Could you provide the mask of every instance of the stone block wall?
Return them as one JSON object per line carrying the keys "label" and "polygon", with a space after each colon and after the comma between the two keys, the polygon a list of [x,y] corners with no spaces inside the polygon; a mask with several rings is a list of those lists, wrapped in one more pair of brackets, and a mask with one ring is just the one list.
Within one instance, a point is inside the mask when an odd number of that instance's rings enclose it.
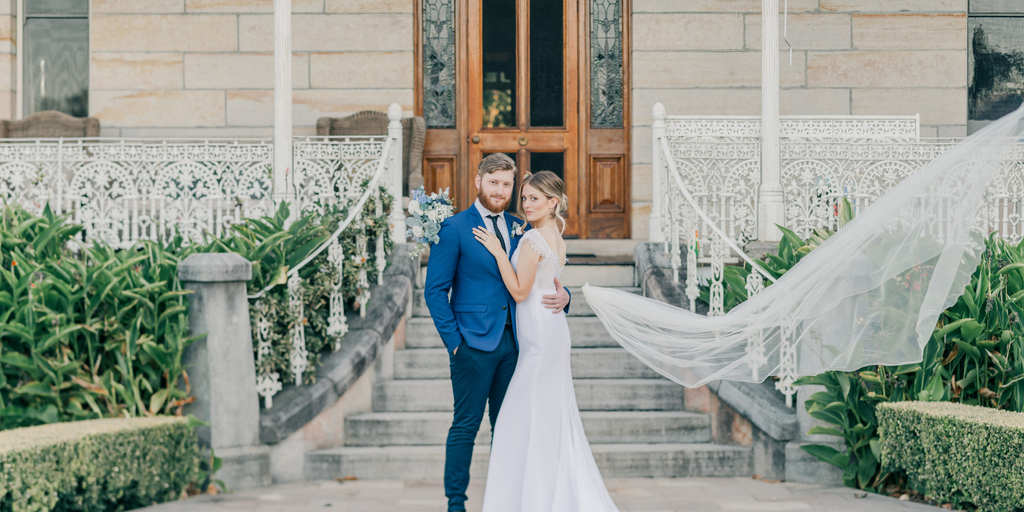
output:
{"label": "stone block wall", "polygon": [[[780,14],[780,50],[781,113],[815,115],[921,115],[922,137],[966,136],[967,108],[967,0],[789,0],[788,40],[793,49],[791,65],[787,43],[782,40],[782,18]],[[633,234],[640,239],[647,234],[651,202],[651,109],[656,102],[663,102],[669,115],[761,115],[761,0],[633,0],[632,15],[632,146]]]}
{"label": "stone block wall", "polygon": [[[90,21],[90,115],[100,119],[104,136],[139,137],[182,136],[268,137],[272,136],[274,75],[273,0],[93,0]],[[314,134],[317,117],[341,116],[367,109],[383,111],[397,101],[410,116],[413,109],[413,0],[293,0],[293,120],[296,134]],[[0,112],[4,107],[3,91],[4,75],[0,71]],[[0,24],[0,39],[4,34],[4,22]]]}

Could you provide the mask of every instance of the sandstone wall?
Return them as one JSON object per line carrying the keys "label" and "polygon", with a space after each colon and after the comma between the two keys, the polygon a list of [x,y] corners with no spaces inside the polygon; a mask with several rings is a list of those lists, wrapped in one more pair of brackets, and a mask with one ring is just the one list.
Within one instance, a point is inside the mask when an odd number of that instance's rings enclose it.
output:
{"label": "sandstone wall", "polygon": [[[923,137],[965,136],[967,115],[967,0],[789,0],[788,39],[793,48],[791,66],[788,51],[780,53],[781,114],[899,115],[920,113]],[[633,0],[632,27],[632,124],[633,234],[642,239],[648,232],[651,198],[651,108],[657,102],[664,103],[669,114],[760,115],[761,0]],[[780,15],[780,49],[789,49],[783,40]]]}
{"label": "sandstone wall", "polygon": [[[141,137],[166,136],[272,136],[273,117],[273,0],[93,0],[90,21],[90,115],[100,119],[104,136]],[[386,111],[389,104],[396,102],[411,116],[413,107],[413,0],[293,0],[293,119],[296,134],[314,134],[317,117],[340,116],[367,109]],[[5,77],[0,71],[0,111],[4,107],[2,94]]]}

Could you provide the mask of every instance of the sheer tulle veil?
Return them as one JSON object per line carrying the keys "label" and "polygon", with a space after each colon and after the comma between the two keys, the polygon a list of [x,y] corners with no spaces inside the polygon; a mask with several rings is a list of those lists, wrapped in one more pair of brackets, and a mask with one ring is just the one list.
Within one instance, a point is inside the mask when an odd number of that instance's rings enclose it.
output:
{"label": "sheer tulle veil", "polygon": [[[1024,106],[960,143],[895,186],[765,290],[720,317],[708,317],[618,290],[585,285],[586,299],[615,340],[648,365],[681,385],[696,387],[718,379],[755,382],[780,373],[782,364],[796,364],[796,375],[814,375],[830,369],[852,371],[872,364],[895,365],[919,362],[941,312],[956,302],[980,261],[989,229],[983,215],[991,185],[1011,172],[1020,176],[1023,164],[1018,153],[1024,132]],[[783,347],[795,351],[796,358],[782,358]]]}

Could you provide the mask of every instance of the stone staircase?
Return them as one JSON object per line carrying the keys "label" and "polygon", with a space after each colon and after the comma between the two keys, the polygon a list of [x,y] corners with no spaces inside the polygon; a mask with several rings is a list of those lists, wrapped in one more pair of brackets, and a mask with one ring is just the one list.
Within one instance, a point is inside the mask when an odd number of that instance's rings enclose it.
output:
{"label": "stone staircase", "polygon": [[[573,297],[568,320],[572,337],[572,373],[582,420],[596,460],[604,477],[655,477],[750,476],[753,472],[752,448],[712,444],[710,415],[685,411],[682,387],[661,377],[619,346],[588,307],[580,286],[586,282],[596,285],[619,287],[636,293],[632,256],[600,256],[578,257],[581,241],[569,246],[570,263],[563,272],[563,285],[569,287]],[[372,412],[345,418],[345,446],[308,452],[305,457],[306,479],[329,479],[349,474],[361,479],[440,479],[443,475],[446,435],[451,422],[453,404],[447,354],[423,301],[423,289],[414,291],[413,316],[408,320],[405,349],[395,351],[393,379],[374,384]],[[471,471],[472,478],[485,478],[491,427],[485,415],[477,439]]]}

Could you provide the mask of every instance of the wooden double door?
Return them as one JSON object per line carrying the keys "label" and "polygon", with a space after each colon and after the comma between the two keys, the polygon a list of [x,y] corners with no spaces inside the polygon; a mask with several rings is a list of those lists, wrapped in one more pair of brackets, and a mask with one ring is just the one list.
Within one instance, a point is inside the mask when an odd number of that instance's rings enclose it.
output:
{"label": "wooden double door", "polygon": [[[460,211],[474,202],[477,192],[473,180],[480,160],[492,153],[506,153],[516,161],[520,179],[525,172],[552,171],[563,178],[570,204],[565,236],[585,238],[629,238],[630,196],[626,123],[612,129],[591,127],[590,114],[594,106],[590,81],[592,57],[588,18],[591,0],[455,0],[456,43],[455,127],[428,129],[424,155],[424,177],[427,190],[450,187]],[[421,80],[417,105],[422,110],[423,84]]]}

